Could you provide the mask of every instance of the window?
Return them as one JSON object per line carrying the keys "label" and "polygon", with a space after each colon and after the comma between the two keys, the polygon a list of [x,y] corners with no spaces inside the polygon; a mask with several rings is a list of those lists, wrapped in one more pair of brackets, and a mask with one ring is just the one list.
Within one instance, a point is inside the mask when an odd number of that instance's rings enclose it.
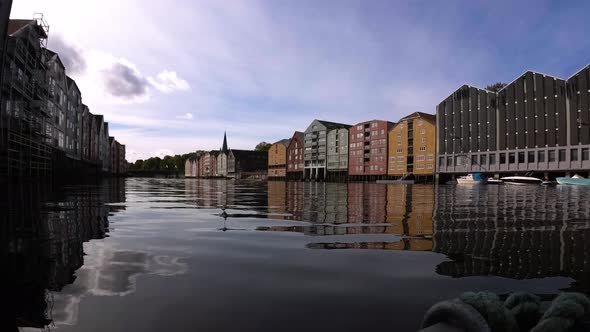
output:
{"label": "window", "polygon": [[570,154],[570,160],[573,161],[578,161],[578,149],[571,149]]}
{"label": "window", "polygon": [[399,141],[398,140],[397,145],[401,145],[401,141]]}
{"label": "window", "polygon": [[582,160],[585,161],[590,160],[590,150],[587,148],[583,148],[582,151]]}
{"label": "window", "polygon": [[527,162],[530,163],[534,163],[535,161],[535,152],[533,151],[529,151],[528,154]]}
{"label": "window", "polygon": [[426,151],[426,146],[420,146],[419,149],[419,151]]}
{"label": "window", "polygon": [[477,164],[477,162],[478,156],[476,155],[472,155],[471,158],[471,163],[472,165]]}
{"label": "window", "polygon": [[538,151],[537,154],[537,162],[542,163],[540,162],[545,162],[545,151]]}
{"label": "window", "polygon": [[559,160],[557,161],[565,161],[566,159],[566,150],[564,149],[560,149],[558,155]]}
{"label": "window", "polygon": [[481,154],[483,155],[480,155],[480,165],[486,165],[487,163],[487,156],[485,154]]}
{"label": "window", "polygon": [[508,160],[509,164],[514,164],[515,162],[515,154],[514,152],[510,152],[508,155]]}
{"label": "window", "polygon": [[404,161],[404,157],[403,156],[399,156],[398,158],[397,156],[397,161],[399,162],[403,162]]}
{"label": "window", "polygon": [[417,161],[423,161],[425,160],[425,156],[423,155],[418,155],[417,157]]}
{"label": "window", "polygon": [[421,120],[418,121],[418,126],[422,126],[423,125],[423,121]]}
{"label": "window", "polygon": [[555,162],[556,160],[556,152],[555,150],[552,150],[548,151],[548,161],[551,162]]}
{"label": "window", "polygon": [[426,138],[424,137],[421,138],[421,143],[426,143]]}
{"label": "window", "polygon": [[439,157],[439,167],[442,167],[444,164],[444,157]]}
{"label": "window", "polygon": [[401,148],[399,148],[395,151],[398,153],[402,153],[403,151],[403,149]]}
{"label": "window", "polygon": [[433,160],[433,154],[428,154],[428,160],[431,161]]}
{"label": "window", "polygon": [[452,165],[452,157],[447,157],[446,164],[447,167],[451,167]]}
{"label": "window", "polygon": [[390,168],[390,170],[393,170],[391,171],[395,170],[395,166],[393,165],[391,165]]}
{"label": "window", "polygon": [[500,153],[500,164],[506,164],[506,154],[504,153]]}
{"label": "window", "polygon": [[524,163],[525,161],[525,153],[523,152],[518,152],[518,163]]}
{"label": "window", "polygon": [[427,169],[433,169],[433,165],[431,164],[427,164],[426,167],[427,165]]}
{"label": "window", "polygon": [[399,170],[404,170],[404,166],[400,165],[398,165],[397,168]]}
{"label": "window", "polygon": [[495,154],[490,154],[489,159],[490,166],[491,165],[495,165],[496,161],[495,162],[496,156]]}
{"label": "window", "polygon": [[390,162],[395,162],[395,157],[390,157]]}

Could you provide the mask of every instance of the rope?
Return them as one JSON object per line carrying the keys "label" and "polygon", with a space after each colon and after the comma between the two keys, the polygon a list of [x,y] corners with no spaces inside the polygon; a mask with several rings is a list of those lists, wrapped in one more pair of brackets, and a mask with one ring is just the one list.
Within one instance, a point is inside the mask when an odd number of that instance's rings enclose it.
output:
{"label": "rope", "polygon": [[542,313],[540,306],[541,302],[538,296],[523,292],[515,292],[506,299],[503,306],[510,311],[512,315],[516,320],[519,327],[520,331],[530,331],[538,322],[541,317]]}
{"label": "rope", "polygon": [[503,305],[496,294],[489,292],[467,292],[460,295],[460,300],[474,307],[484,318],[487,322],[492,332],[519,332],[519,328],[515,318],[509,310],[505,307]]}
{"label": "rope", "polygon": [[558,296],[553,302],[547,311],[543,315],[539,323],[530,332],[564,332],[569,331],[586,316],[590,313],[590,301],[585,295],[578,293],[565,293]]}

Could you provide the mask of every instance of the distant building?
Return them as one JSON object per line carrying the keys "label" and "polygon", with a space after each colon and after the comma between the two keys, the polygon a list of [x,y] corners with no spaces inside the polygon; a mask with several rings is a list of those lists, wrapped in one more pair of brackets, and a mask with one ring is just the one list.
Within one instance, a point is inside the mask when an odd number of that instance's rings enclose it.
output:
{"label": "distant building", "polygon": [[293,135],[289,143],[287,150],[287,177],[290,179],[294,179],[298,180],[303,178],[304,166],[304,133],[296,131]]}
{"label": "distant building", "polygon": [[69,158],[80,160],[81,158],[81,132],[82,116],[83,110],[80,91],[75,81],[66,75],[67,89],[66,128],[65,132],[66,134],[66,140],[65,144],[66,150],[66,154]]}
{"label": "distant building", "polygon": [[355,125],[350,128],[349,151],[349,165],[348,172],[349,176],[387,176],[388,163],[387,159],[388,153],[388,134],[394,125],[392,122],[381,120],[372,120],[370,121],[362,122]]}
{"label": "distant building", "polygon": [[[351,126],[349,125],[331,122],[315,119],[308,127],[305,132],[304,139],[304,178],[307,179],[323,180],[327,179],[327,163],[328,147],[327,143],[328,131],[336,129],[347,129]],[[334,160],[339,159],[340,150],[337,155],[334,149],[333,156]],[[334,143],[336,141],[334,136]]]}
{"label": "distant building", "polygon": [[229,151],[227,143],[227,136],[225,132],[224,131],[224,136],[222,146],[219,152],[218,156],[216,160],[216,172],[217,176],[226,177],[228,176],[228,161]]}
{"label": "distant building", "polygon": [[416,177],[421,176],[430,177],[434,175],[435,171],[436,137],[436,116],[429,114],[420,112],[416,112],[401,119],[390,131],[388,135],[389,149],[388,175],[397,176],[405,176],[412,175]]}
{"label": "distant building", "polygon": [[235,150],[231,149],[229,154],[227,167],[228,173],[228,177],[233,178],[240,179],[252,177],[259,178],[267,178],[268,156],[267,152],[262,151],[240,150]]}
{"label": "distant building", "polygon": [[199,167],[199,157],[195,156],[188,158],[185,163],[185,177],[188,178],[194,178],[199,177],[199,171],[198,173]]}
{"label": "distant building", "polygon": [[286,178],[287,166],[287,149],[289,145],[291,139],[283,139],[272,144],[268,151],[268,178]]}

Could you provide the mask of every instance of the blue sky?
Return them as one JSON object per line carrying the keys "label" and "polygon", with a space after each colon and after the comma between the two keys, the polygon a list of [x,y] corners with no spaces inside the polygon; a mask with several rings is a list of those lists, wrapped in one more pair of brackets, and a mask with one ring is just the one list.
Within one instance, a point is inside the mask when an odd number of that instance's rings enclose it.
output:
{"label": "blue sky", "polygon": [[260,141],[271,142],[290,137],[294,130],[303,130],[315,118],[352,124],[374,118],[396,121],[403,116],[416,111],[434,113],[436,104],[464,83],[483,87],[499,81],[510,82],[527,69],[566,78],[590,62],[590,1],[336,1],[175,0],[165,1],[127,0],[74,1],[18,0],[13,3],[12,18],[27,18],[41,11],[50,25],[49,47],[60,53],[82,91],[84,101],[94,114],[104,114],[110,123],[111,133],[127,146],[128,160],[221,147],[223,132],[227,129],[230,148],[251,149]]}

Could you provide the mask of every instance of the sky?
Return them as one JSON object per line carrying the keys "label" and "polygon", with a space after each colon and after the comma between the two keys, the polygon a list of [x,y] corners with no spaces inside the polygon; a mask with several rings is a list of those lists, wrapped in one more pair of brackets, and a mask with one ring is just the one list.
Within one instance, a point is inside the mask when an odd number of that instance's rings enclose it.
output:
{"label": "sky", "polygon": [[295,130],[302,131],[315,119],[353,124],[372,119],[395,121],[415,111],[435,113],[435,106],[463,84],[485,87],[496,82],[510,82],[529,69],[566,79],[590,62],[590,1],[413,1],[201,0],[175,0],[161,1],[139,0],[14,0],[10,18],[32,18],[34,13],[42,12],[49,25],[48,47],[60,54],[68,75],[77,81],[84,102],[94,114],[104,114],[112,136],[126,146],[128,161],[219,148],[226,130],[230,149],[252,149],[261,141],[272,142],[291,137]]}

